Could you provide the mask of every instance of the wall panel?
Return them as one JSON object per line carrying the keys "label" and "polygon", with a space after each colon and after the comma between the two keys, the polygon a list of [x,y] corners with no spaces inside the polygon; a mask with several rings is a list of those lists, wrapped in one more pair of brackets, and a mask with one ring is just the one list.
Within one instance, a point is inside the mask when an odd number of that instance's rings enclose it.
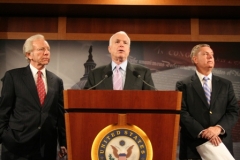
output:
{"label": "wall panel", "polygon": [[200,35],[240,35],[240,19],[199,19],[199,31]]}
{"label": "wall panel", "polygon": [[0,26],[0,32],[36,32],[53,33],[57,33],[58,31],[58,17],[7,17],[3,18],[0,18],[0,20],[1,24],[5,24]]}
{"label": "wall panel", "polygon": [[134,18],[130,19],[122,18],[67,18],[67,33],[114,33],[117,31],[122,30],[128,32],[126,33],[135,34],[191,34],[191,28],[190,19],[144,19]]}

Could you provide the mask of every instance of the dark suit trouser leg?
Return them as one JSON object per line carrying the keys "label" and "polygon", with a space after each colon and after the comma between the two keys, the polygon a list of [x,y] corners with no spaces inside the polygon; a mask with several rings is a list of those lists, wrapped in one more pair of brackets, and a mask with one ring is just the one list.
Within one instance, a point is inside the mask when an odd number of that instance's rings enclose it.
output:
{"label": "dark suit trouser leg", "polygon": [[7,150],[7,148],[3,145],[2,145],[1,160],[43,160],[43,158],[41,158],[40,152],[31,153],[28,155],[24,156],[20,156],[13,153]]}

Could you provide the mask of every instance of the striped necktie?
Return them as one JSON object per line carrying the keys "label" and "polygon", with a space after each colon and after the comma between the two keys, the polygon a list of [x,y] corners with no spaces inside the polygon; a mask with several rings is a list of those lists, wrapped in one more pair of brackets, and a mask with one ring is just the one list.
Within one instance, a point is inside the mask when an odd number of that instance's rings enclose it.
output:
{"label": "striped necktie", "polygon": [[208,77],[204,77],[203,80],[203,87],[207,101],[210,106],[211,93],[210,88],[207,82],[208,82],[209,78]]}
{"label": "striped necktie", "polygon": [[122,78],[120,70],[120,66],[116,66],[115,70],[114,70],[113,85],[113,89],[116,90],[122,90]]}
{"label": "striped necktie", "polygon": [[37,81],[37,89],[41,105],[43,105],[46,93],[45,88],[45,87],[42,77],[42,73],[43,72],[39,71],[36,73],[38,74]]}

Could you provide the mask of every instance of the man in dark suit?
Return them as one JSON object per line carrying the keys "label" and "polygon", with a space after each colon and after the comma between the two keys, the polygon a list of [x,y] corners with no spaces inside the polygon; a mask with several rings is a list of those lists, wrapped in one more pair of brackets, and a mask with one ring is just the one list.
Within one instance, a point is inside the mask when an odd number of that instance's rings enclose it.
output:
{"label": "man in dark suit", "polygon": [[[3,81],[3,85],[1,94],[2,98],[0,105],[0,141],[2,144],[1,160],[56,160],[57,152],[57,144],[59,141],[61,153],[58,156],[63,157],[67,152],[66,147],[66,139],[64,118],[63,97],[63,81],[53,73],[45,69],[45,66],[50,62],[50,47],[48,43],[44,38],[44,36],[38,34],[27,39],[23,47],[23,53],[30,64],[26,67],[14,69],[6,72]],[[40,101],[38,90],[38,73],[40,71],[39,81],[44,82],[42,83],[43,95],[43,100]]]}
{"label": "man in dark suit", "polygon": [[[238,112],[239,108],[234,92],[233,87],[231,82],[225,79],[216,76],[212,74],[212,70],[214,67],[214,54],[212,50],[209,45],[205,44],[199,44],[194,47],[191,52],[190,56],[192,61],[196,67],[196,74],[176,83],[177,90],[182,91],[182,106],[180,114],[180,124],[181,128],[180,135],[180,153],[179,157],[181,160],[190,159],[202,159],[196,149],[197,146],[202,144],[205,142],[210,141],[213,145],[218,146],[222,141],[233,155],[233,147],[232,140],[231,131],[238,119]],[[204,87],[205,89],[205,83],[203,79],[205,77],[210,80],[207,81],[208,95],[205,95]]]}
{"label": "man in dark suit", "polygon": [[[93,89],[104,90],[154,90],[154,86],[150,70],[148,68],[138,65],[129,63],[127,60],[128,57],[130,52],[130,39],[126,33],[122,31],[120,31],[112,35],[112,36],[109,41],[109,45],[108,49],[110,54],[111,54],[112,61],[110,64],[96,68],[90,71],[88,78],[88,80],[84,88],[87,89],[93,87]],[[115,82],[114,78],[117,77],[116,74],[117,70],[117,66],[119,67],[120,79],[120,84],[121,84],[120,88],[116,88],[114,84],[115,84]],[[108,75],[109,71],[113,71],[113,76],[109,75],[108,77],[104,79],[104,75]],[[105,80],[101,83],[98,83],[103,79]],[[146,83],[142,82],[143,79]],[[98,85],[95,87],[93,86]]]}

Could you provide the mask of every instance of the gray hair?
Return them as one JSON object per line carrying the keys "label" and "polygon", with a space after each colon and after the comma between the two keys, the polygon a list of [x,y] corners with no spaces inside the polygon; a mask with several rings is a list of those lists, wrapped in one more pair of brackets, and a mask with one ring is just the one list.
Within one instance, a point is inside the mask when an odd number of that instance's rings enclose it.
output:
{"label": "gray hair", "polygon": [[33,50],[33,41],[38,40],[36,39],[41,39],[45,40],[44,36],[40,34],[35,34],[37,35],[34,35],[28,38],[25,42],[23,46],[23,54],[28,62],[29,64],[30,62],[30,61],[26,55],[27,53],[31,53]]}
{"label": "gray hair", "polygon": [[112,44],[112,39],[115,35],[120,33],[121,34],[125,34],[127,37],[129,41],[129,47],[131,42],[129,37],[126,32],[122,31],[118,31],[120,32],[117,32],[110,37],[109,42],[109,46],[113,45]]}
{"label": "gray hair", "polygon": [[203,47],[210,47],[210,45],[206,44],[199,44],[197,45],[192,48],[190,56],[192,63],[194,63],[192,59],[195,55],[196,56],[197,53],[199,53],[199,49]]}

